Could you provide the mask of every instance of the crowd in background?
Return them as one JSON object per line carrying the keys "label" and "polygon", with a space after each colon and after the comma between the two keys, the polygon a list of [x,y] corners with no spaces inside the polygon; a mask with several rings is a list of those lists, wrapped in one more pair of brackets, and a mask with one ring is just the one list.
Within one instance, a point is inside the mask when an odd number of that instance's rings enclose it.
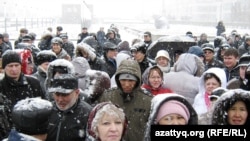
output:
{"label": "crowd in background", "polygon": [[0,34],[0,66],[1,72],[0,89],[1,119],[0,138],[8,141],[24,139],[55,141],[73,140],[100,141],[111,140],[118,141],[151,140],[150,133],[151,125],[249,125],[250,116],[250,38],[248,34],[241,35],[234,29],[228,36],[221,20],[216,27],[217,33],[212,42],[208,40],[207,33],[202,33],[199,38],[189,31],[184,35],[196,42],[194,46],[190,46],[187,52],[179,50],[170,55],[168,51],[161,49],[157,51],[155,58],[149,58],[148,50],[153,44],[151,31],[145,31],[142,39],[136,39],[128,41],[120,35],[118,27],[113,24],[105,31],[103,26],[96,32],[89,32],[87,27],[83,27],[78,37],[76,46],[71,42],[62,26],[58,26],[55,34],[49,28],[44,32],[37,46],[33,43],[36,39],[36,33],[32,33],[26,28],[20,29],[20,35],[13,45],[8,39],[10,35],[6,33]]}

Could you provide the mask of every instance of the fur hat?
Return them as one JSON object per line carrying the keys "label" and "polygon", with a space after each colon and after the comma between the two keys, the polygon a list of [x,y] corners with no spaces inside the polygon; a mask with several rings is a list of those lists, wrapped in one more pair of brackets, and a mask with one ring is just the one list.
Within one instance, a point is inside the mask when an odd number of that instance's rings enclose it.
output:
{"label": "fur hat", "polygon": [[54,61],[57,57],[55,53],[49,50],[43,50],[39,52],[38,52],[37,56],[35,58],[35,63],[36,65],[40,65],[44,63],[45,62],[50,62]]}
{"label": "fur hat", "polygon": [[182,103],[178,101],[174,100],[169,100],[171,101],[168,101],[161,105],[161,106],[157,115],[156,121],[159,122],[160,120],[160,119],[169,114],[177,114],[181,115],[185,120],[187,124],[188,123],[190,116],[190,114],[188,108]]}
{"label": "fur hat", "polygon": [[5,68],[6,65],[10,63],[14,63],[14,62],[22,64],[21,63],[21,58],[19,54],[15,51],[13,50],[7,50],[7,52],[6,50],[2,56],[2,68]]}
{"label": "fur hat", "polygon": [[78,86],[78,80],[74,75],[70,74],[61,74],[59,75],[54,77],[53,82],[52,80],[51,85],[48,90],[51,93],[55,93],[57,92],[65,94],[69,94],[76,89],[80,88]]}
{"label": "fur hat", "polygon": [[49,117],[52,111],[52,107],[53,107],[51,102],[40,98],[27,98],[17,102],[14,107],[12,113],[12,119],[15,127],[17,131],[18,131],[25,134],[31,135],[46,134],[47,132],[48,123]]}

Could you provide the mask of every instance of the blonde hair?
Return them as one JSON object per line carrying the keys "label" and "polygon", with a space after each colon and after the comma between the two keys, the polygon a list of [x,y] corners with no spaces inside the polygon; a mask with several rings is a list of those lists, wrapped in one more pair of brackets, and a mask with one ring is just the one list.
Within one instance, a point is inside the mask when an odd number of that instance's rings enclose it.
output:
{"label": "blonde hair", "polygon": [[100,108],[97,112],[92,122],[91,126],[91,130],[95,133],[97,139],[99,136],[97,128],[98,125],[105,114],[113,117],[121,119],[121,120],[124,124],[125,120],[125,114],[123,110],[124,109],[119,108],[116,106],[112,104],[106,104],[108,105],[104,105],[101,109]]}

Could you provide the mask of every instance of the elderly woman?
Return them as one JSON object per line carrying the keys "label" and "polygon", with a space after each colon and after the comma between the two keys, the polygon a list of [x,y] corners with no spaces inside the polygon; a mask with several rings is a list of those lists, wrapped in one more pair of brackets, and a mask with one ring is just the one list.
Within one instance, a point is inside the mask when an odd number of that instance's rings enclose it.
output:
{"label": "elderly woman", "polygon": [[87,135],[87,141],[122,141],[127,127],[127,120],[125,115],[122,109],[115,105],[109,102],[104,102],[97,104],[92,110],[89,116],[88,123]]}

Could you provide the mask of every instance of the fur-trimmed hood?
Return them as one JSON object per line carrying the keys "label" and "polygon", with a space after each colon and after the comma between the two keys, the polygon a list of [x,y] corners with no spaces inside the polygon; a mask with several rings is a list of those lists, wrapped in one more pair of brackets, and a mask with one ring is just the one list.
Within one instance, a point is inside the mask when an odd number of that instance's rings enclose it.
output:
{"label": "fur-trimmed hood", "polygon": [[190,103],[182,96],[178,94],[172,93],[165,93],[167,94],[163,94],[154,96],[151,102],[151,106],[150,115],[147,123],[147,127],[146,129],[144,141],[151,141],[150,134],[151,129],[151,125],[156,125],[156,118],[158,113],[161,106],[161,105],[170,100],[174,100],[178,101],[182,103],[188,108],[190,115],[189,122],[188,120],[188,125],[197,125],[198,123],[198,117],[196,112]]}
{"label": "fur-trimmed hood", "polygon": [[92,61],[96,58],[96,50],[86,43],[80,42],[82,43],[78,43],[76,47],[75,53],[76,57],[80,56],[83,57],[82,51],[83,52],[84,52],[88,54],[88,58],[85,59],[89,60],[93,60]]}
{"label": "fur-trimmed hood", "polygon": [[55,70],[58,66],[59,67],[65,72],[68,74],[76,75],[75,74],[75,69],[73,65],[70,61],[63,59],[57,59],[53,61],[49,64],[47,72],[47,76],[45,82],[45,88],[47,89],[51,86],[51,82],[52,82],[54,78]]}
{"label": "fur-trimmed hood", "polygon": [[212,117],[211,119],[212,125],[228,125],[228,124],[227,120],[228,116],[227,110],[236,102],[240,100],[241,101],[242,101],[246,104],[248,116],[247,120],[245,124],[246,125],[250,125],[250,114],[249,116],[250,110],[250,92],[240,89],[232,89],[234,90],[229,90],[221,95],[219,99],[218,99],[214,105],[214,107],[212,110]]}

